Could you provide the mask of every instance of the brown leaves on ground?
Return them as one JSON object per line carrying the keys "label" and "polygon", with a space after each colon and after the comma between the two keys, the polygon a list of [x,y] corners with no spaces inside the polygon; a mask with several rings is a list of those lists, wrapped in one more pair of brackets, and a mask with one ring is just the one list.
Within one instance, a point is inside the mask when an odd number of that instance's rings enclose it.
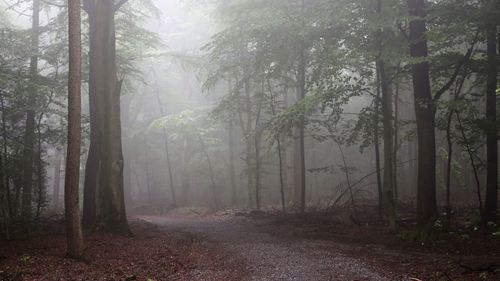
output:
{"label": "brown leaves on ground", "polygon": [[[234,264],[227,264],[225,254],[219,250],[206,248],[190,235],[179,233],[173,234],[141,221],[132,221],[131,225],[134,236],[129,237],[98,233],[85,235],[85,261],[77,261],[65,258],[65,237],[62,233],[64,226],[62,221],[52,221],[49,228],[49,232],[35,234],[29,239],[8,241],[0,240],[0,280],[4,281],[31,280],[128,280],[193,280],[192,271],[216,271],[223,266],[227,269],[218,273],[218,280],[238,280],[244,272]],[[226,270],[234,266],[235,270]]]}
{"label": "brown leaves on ground", "polygon": [[492,234],[493,230],[481,227],[459,225],[452,230],[437,229],[435,235],[427,241],[420,241],[414,237],[415,231],[414,225],[406,225],[393,232],[378,222],[377,215],[377,209],[372,206],[359,206],[354,210],[350,208],[344,208],[301,215],[297,214],[268,213],[258,216],[247,215],[250,220],[264,231],[278,237],[286,237],[290,239],[308,239],[335,242],[335,248],[350,256],[367,262],[395,280],[407,280],[412,277],[416,280],[431,280],[441,281],[458,280],[471,281],[500,280],[500,237]]}

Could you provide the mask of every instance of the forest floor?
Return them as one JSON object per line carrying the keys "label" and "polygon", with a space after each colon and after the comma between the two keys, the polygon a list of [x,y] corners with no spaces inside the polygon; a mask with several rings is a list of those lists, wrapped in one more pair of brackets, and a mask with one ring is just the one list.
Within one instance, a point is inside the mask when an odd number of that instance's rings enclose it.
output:
{"label": "forest floor", "polygon": [[182,232],[194,235],[205,245],[211,248],[222,248],[233,256],[237,256],[245,261],[244,271],[248,272],[247,280],[423,280],[500,280],[500,239],[487,231],[461,229],[459,234],[436,235],[432,242],[424,243],[409,239],[410,234],[391,232],[381,225],[362,222],[368,217],[350,215],[346,220],[339,219],[342,215],[335,216],[321,212],[304,215],[256,212],[249,213],[229,211],[214,215],[194,216],[148,216],[140,218],[160,226],[167,231]]}
{"label": "forest floor", "polygon": [[86,261],[78,262],[64,258],[64,226],[61,220],[45,222],[30,238],[7,241],[0,240],[0,281],[29,280],[220,280],[412,280],[500,280],[500,238],[487,231],[474,228],[463,228],[454,232],[444,231],[427,244],[411,240],[411,226],[408,231],[392,232],[373,222],[373,218],[365,217],[356,213],[347,215],[315,212],[304,215],[263,212],[225,211],[214,214],[205,214],[153,216],[136,216],[131,222],[134,237],[99,234],[86,235]]}
{"label": "forest floor", "polygon": [[188,281],[195,280],[241,280],[246,274],[239,265],[243,262],[236,258],[228,255],[223,251],[203,245],[198,239],[188,233],[170,232],[148,223],[134,218],[130,221],[133,237],[106,234],[85,234],[85,261],[76,261],[65,258],[65,246],[64,225],[62,220],[44,222],[39,229],[28,238],[7,241],[0,239],[0,281],[41,280],[47,281],[94,280],[121,280],[125,281],[142,280],[146,281],[153,280],[157,281],[170,280]]}

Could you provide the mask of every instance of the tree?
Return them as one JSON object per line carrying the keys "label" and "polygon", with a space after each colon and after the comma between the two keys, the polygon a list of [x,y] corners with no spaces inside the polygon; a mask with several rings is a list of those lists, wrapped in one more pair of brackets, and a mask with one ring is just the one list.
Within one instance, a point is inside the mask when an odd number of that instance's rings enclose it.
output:
{"label": "tree", "polygon": [[35,124],[35,97],[37,93],[38,60],[39,44],[40,11],[40,0],[33,0],[32,30],[31,31],[31,45],[30,74],[31,84],[28,88],[29,95],[27,100],[28,106],[26,113],[26,126],[24,136],[23,161],[23,180],[22,215],[25,220],[31,220],[32,216],[32,203],[33,185],[34,163]]}
{"label": "tree", "polygon": [[52,205],[53,209],[57,211],[60,207],[59,202],[60,202],[59,198],[60,192],[60,188],[61,168],[61,153],[57,150],[55,157],[54,164],[54,166],[53,181],[54,179],[53,188]]}
{"label": "tree", "polygon": [[69,67],[68,90],[68,138],[66,164],[65,197],[65,213],[66,225],[67,247],[67,256],[72,258],[81,259],[83,256],[83,241],[80,218],[79,195],[79,187],[81,139],[81,33],[80,0],[70,0],[68,3],[69,33]]}
{"label": "tree", "polygon": [[[382,187],[379,193],[379,203],[384,217],[388,220],[390,228],[394,229],[396,217],[395,211],[394,192],[394,149],[393,114],[392,108],[393,104],[392,82],[390,78],[392,72],[391,61],[387,62],[385,58],[384,45],[388,44],[384,40],[384,35],[389,39],[393,37],[391,31],[387,32],[381,27],[376,33],[376,37],[378,53],[376,60],[376,72],[379,91],[381,92],[382,104],[383,125],[384,131],[383,135],[384,145],[384,174]],[[377,13],[381,18],[384,7],[382,1],[377,0]],[[379,157],[378,152],[376,152],[376,157]],[[379,171],[380,166],[376,169]]]}
{"label": "tree", "polygon": [[497,218],[498,196],[498,149],[497,118],[497,79],[498,75],[497,34],[498,1],[490,0],[486,2],[485,8],[487,9],[486,21],[485,25],[486,29],[487,59],[487,72],[486,101],[486,123],[487,121],[486,136],[487,161],[486,193],[485,206],[482,215],[482,219],[484,223],[491,222],[495,222]]}
{"label": "tree", "polygon": [[418,223],[421,228],[425,229],[433,225],[434,221],[437,217],[436,188],[436,155],[435,132],[435,112],[436,110],[431,92],[429,73],[428,52],[426,33],[425,9],[424,0],[407,0],[408,8],[411,19],[409,28],[410,52],[411,57],[416,61],[412,66],[412,73],[415,107],[417,126],[418,152],[418,169],[417,192],[417,217]]}
{"label": "tree", "polygon": [[123,174],[123,160],[120,115],[120,98],[122,82],[117,77],[115,23],[115,13],[128,1],[121,1],[115,4],[113,0],[84,0],[84,9],[89,17],[90,46],[89,97],[90,104],[91,140],[86,168],[85,180],[83,222],[86,227],[100,229],[106,231],[125,233],[130,233],[127,220],[124,197]]}

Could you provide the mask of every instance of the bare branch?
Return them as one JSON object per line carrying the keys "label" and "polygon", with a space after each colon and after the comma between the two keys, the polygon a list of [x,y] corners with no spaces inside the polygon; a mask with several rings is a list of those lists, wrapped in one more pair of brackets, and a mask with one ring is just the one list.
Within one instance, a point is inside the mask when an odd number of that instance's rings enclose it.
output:
{"label": "bare branch", "polygon": [[128,2],[128,0],[121,0],[116,4],[115,4],[114,8],[114,12],[117,12],[122,6]]}
{"label": "bare branch", "polygon": [[454,72],[452,76],[446,84],[440,89],[437,92],[433,99],[433,102],[437,102],[441,97],[453,84],[460,73],[462,69],[462,68],[469,60],[474,50],[475,45],[477,42],[478,33],[477,33],[473,43],[472,44],[463,58],[456,67]]}

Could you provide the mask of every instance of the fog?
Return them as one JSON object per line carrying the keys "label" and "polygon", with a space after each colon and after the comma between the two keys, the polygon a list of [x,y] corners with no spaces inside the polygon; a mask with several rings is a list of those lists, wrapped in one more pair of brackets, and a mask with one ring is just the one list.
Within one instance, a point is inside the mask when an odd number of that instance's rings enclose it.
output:
{"label": "fog", "polygon": [[348,0],[0,0],[0,280],[427,280],[500,280],[498,204],[500,29],[500,1]]}
{"label": "fog", "polygon": [[[127,209],[132,213],[168,212],[180,208],[203,208],[210,212],[230,208],[256,208],[261,208],[298,210],[301,200],[300,149],[296,128],[283,118],[297,119],[292,110],[300,101],[297,97],[298,71],[292,60],[289,72],[271,73],[274,66],[282,63],[279,56],[288,56],[287,50],[272,50],[278,59],[257,67],[259,56],[253,63],[256,69],[248,82],[241,77],[244,67],[253,67],[242,56],[240,65],[224,65],[225,58],[220,52],[227,51],[230,56],[234,50],[224,47],[224,41],[218,42],[224,32],[231,32],[231,24],[240,24],[230,14],[232,5],[208,1],[154,1],[140,4],[129,3],[116,14],[117,34],[118,78],[124,80],[121,95],[121,119],[124,162],[124,191]],[[382,182],[377,182],[377,162],[382,176],[384,148],[381,141],[377,157],[369,131],[375,127],[363,123],[373,109],[375,89],[368,84],[375,80],[365,79],[363,89],[337,105],[329,106],[319,105],[307,112],[304,141],[305,199],[308,208],[324,208],[356,202],[376,202]],[[396,130],[393,168],[396,173],[394,183],[399,201],[411,203],[415,201],[417,150],[415,136],[415,123],[411,87],[405,75],[397,86],[397,105],[393,105]],[[14,3],[4,0],[5,12],[13,24],[20,28],[30,28],[30,3]],[[318,96],[324,85],[315,78],[314,47],[311,51],[311,62],[306,71],[306,95]],[[54,179],[60,172],[47,172],[47,194],[54,196],[47,201],[62,201],[63,195]],[[55,3],[46,2],[40,24],[47,24],[61,11]],[[57,170],[54,164],[59,155],[51,144],[47,143],[47,171]],[[89,143],[89,123],[84,122],[86,137],[83,142],[82,172],[84,176]],[[89,118],[88,84],[83,83],[84,96],[82,100],[85,120]],[[461,190],[455,199],[462,204],[468,204],[472,190]],[[362,75],[362,70],[346,67],[339,76]],[[139,29],[127,27],[123,21],[132,14]],[[42,45],[49,45],[54,37],[42,37]],[[49,74],[52,66],[41,57],[41,68],[47,66]],[[234,94],[243,95],[248,90],[246,100],[235,100]],[[442,186],[445,176],[441,170],[438,180]],[[241,18],[245,13],[236,9],[235,13]],[[439,189],[439,200],[443,201],[443,190]],[[258,77],[262,68],[267,78]],[[365,78],[348,81],[351,85]],[[82,195],[84,180],[83,175],[81,180]],[[84,33],[89,26],[84,23]]]}

